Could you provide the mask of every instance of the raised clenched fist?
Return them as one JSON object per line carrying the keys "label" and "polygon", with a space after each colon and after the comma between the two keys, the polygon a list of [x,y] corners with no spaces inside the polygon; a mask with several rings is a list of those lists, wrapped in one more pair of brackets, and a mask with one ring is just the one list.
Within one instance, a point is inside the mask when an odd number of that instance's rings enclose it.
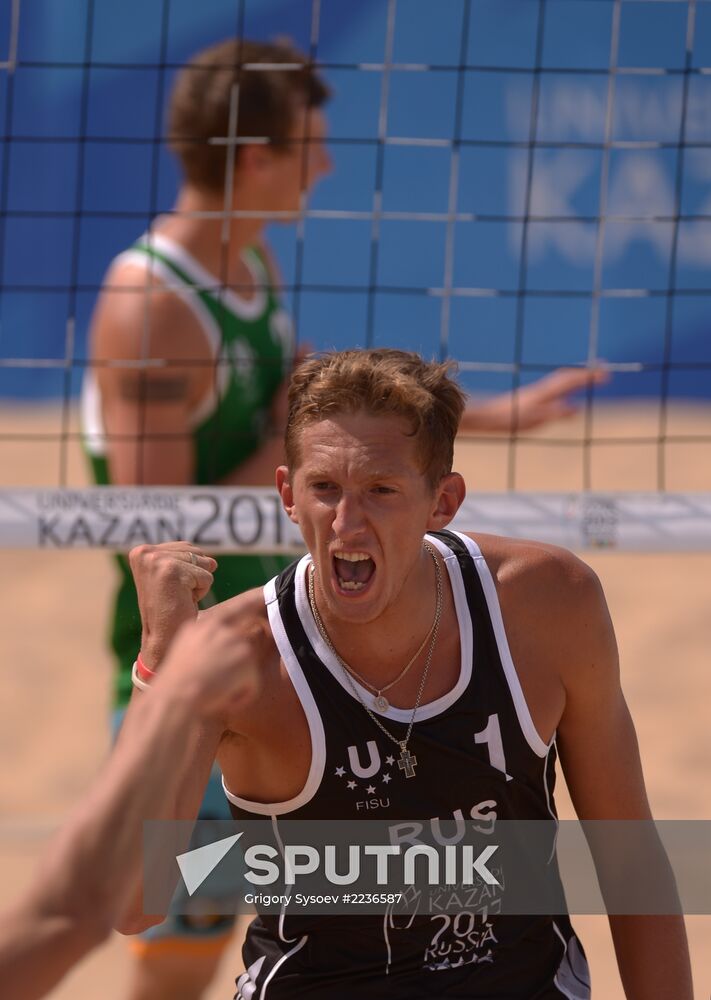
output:
{"label": "raised clenched fist", "polygon": [[217,562],[194,545],[186,542],[178,541],[153,545],[141,545],[131,550],[128,557],[137,590],[143,630],[141,651],[144,662],[151,669],[156,669],[180,625],[197,617],[198,603],[210,590]]}

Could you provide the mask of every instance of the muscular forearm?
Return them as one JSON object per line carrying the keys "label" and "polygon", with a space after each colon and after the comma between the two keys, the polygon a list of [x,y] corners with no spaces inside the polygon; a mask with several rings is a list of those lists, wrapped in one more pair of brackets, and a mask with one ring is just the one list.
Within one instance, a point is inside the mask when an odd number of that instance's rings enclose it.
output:
{"label": "muscular forearm", "polygon": [[609,917],[619,970],[627,1000],[693,1000],[693,990],[688,948],[682,916],[617,916]]}
{"label": "muscular forearm", "polygon": [[55,985],[67,971],[89,951],[100,944],[110,932],[110,925],[102,921],[99,914],[69,915],[47,911],[41,900],[33,896],[14,907],[0,918],[0,980],[4,997],[21,997],[25,1000],[37,1000]]}
{"label": "muscular forearm", "polygon": [[46,901],[53,900],[57,912],[82,913],[88,908],[108,921],[115,919],[128,902],[141,871],[143,822],[147,819],[163,819],[172,816],[185,772],[198,739],[198,728],[191,718],[190,707],[178,698],[151,698],[149,694],[132,706],[125,721],[120,742],[97,780],[91,793],[60,834],[48,857],[39,879]]}
{"label": "muscular forearm", "polygon": [[[156,681],[156,690],[135,696],[124,721],[112,768],[107,768],[107,784],[113,789],[104,805],[103,822],[109,830],[114,822],[119,824],[107,861],[113,867],[104,887],[113,903],[116,926],[127,934],[157,921],[145,916],[143,904],[143,863],[142,840],[144,821],[193,820],[196,816],[218,740],[214,738],[206,756],[202,752],[206,738],[206,729],[187,699],[166,684],[165,689]],[[151,858],[151,875],[156,885],[174,879],[174,855],[188,848],[188,831],[183,823],[162,830],[160,856]],[[96,840],[103,839],[103,831],[96,829]],[[121,907],[116,906],[117,898],[121,898]]]}
{"label": "muscular forearm", "polygon": [[[120,903],[127,903],[127,886],[141,878],[143,821],[147,819],[156,820],[174,818],[176,799],[199,737],[199,728],[187,703],[178,697],[153,697],[150,691],[132,704],[124,722],[119,743],[99,778],[94,793],[77,819],[82,833],[79,839],[70,828],[67,835],[69,861],[79,871],[79,886],[83,894],[99,893],[94,905],[120,912]],[[101,865],[101,878],[97,887],[92,866]],[[81,854],[76,850],[81,841]]]}
{"label": "muscular forearm", "polygon": [[501,433],[505,434],[536,428],[555,420],[572,416],[578,410],[570,396],[607,381],[608,373],[600,368],[559,369],[528,385],[520,386],[510,393],[506,393],[481,402],[470,402],[466,409],[459,430],[464,433]]}
{"label": "muscular forearm", "polygon": [[492,400],[475,402],[470,399],[465,409],[460,422],[458,433],[463,435],[472,434],[502,434],[509,433],[514,422],[513,409],[513,403],[502,397],[496,397]]}
{"label": "muscular forearm", "polygon": [[8,987],[8,995],[39,997],[81,957],[107,935],[113,922],[126,906],[141,867],[143,819],[163,817],[174,807],[182,778],[198,738],[196,725],[191,722],[190,707],[178,698],[163,697],[136,706],[120,744],[100,774],[91,792],[57,836],[38,872],[28,895],[0,920],[0,983],[18,983],[18,991]]}

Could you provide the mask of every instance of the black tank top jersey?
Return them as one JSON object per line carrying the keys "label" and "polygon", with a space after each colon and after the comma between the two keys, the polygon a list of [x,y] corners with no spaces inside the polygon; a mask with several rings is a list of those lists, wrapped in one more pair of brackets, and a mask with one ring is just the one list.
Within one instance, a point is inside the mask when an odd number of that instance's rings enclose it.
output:
{"label": "black tank top jersey", "polygon": [[[448,530],[426,536],[442,555],[452,590],[460,632],[461,659],[459,679],[447,695],[419,707],[407,749],[417,758],[416,776],[409,778],[397,766],[399,750],[371,720],[353,693],[341,667],[319,633],[309,607],[306,574],[311,559],[307,555],[265,586],[264,592],[273,636],[308,720],[313,752],[305,788],[290,801],[272,804],[251,802],[226,791],[235,820],[271,817],[275,832],[282,819],[430,819],[434,822],[476,820],[480,829],[501,819],[551,820],[554,816],[555,745],[546,745],[535,730],[509,650],[493,578],[475,542]],[[237,981],[236,1000],[276,1000],[295,997],[329,1000],[412,1000],[455,997],[483,1000],[586,1000],[590,997],[589,975],[584,953],[566,917],[477,916],[463,909],[460,914],[419,917],[405,925],[392,911],[380,916],[302,918],[290,911],[277,916],[257,916],[248,932],[243,953],[247,971]],[[379,717],[396,739],[404,739],[412,710],[391,707]],[[372,692],[359,688],[366,705],[372,704]]]}

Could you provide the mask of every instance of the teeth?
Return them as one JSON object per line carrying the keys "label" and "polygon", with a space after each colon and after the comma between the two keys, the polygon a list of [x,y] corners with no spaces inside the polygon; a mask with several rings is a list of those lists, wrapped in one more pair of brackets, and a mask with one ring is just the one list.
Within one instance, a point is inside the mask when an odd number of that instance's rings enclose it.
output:
{"label": "teeth", "polygon": [[360,553],[358,552],[352,553],[341,552],[333,554],[336,559],[342,559],[346,561],[354,562],[363,561],[370,559],[370,556],[365,553]]}
{"label": "teeth", "polygon": [[353,590],[353,591],[362,589],[365,585],[364,583],[357,581],[344,581],[339,578],[339,584],[342,589],[349,590]]}

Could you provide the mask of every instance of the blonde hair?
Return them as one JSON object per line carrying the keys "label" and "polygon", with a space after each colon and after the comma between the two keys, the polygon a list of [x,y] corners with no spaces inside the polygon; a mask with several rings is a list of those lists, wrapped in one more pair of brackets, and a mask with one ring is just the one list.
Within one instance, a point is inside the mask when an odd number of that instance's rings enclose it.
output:
{"label": "blonde hair", "polygon": [[451,377],[455,366],[452,362],[426,362],[418,354],[394,349],[336,351],[307,359],[293,372],[289,392],[289,412],[285,439],[287,462],[292,470],[299,465],[299,435],[304,426],[339,413],[365,412],[369,414],[400,416],[409,422],[423,473],[433,489],[452,468],[454,440],[465,405],[465,393]]}

